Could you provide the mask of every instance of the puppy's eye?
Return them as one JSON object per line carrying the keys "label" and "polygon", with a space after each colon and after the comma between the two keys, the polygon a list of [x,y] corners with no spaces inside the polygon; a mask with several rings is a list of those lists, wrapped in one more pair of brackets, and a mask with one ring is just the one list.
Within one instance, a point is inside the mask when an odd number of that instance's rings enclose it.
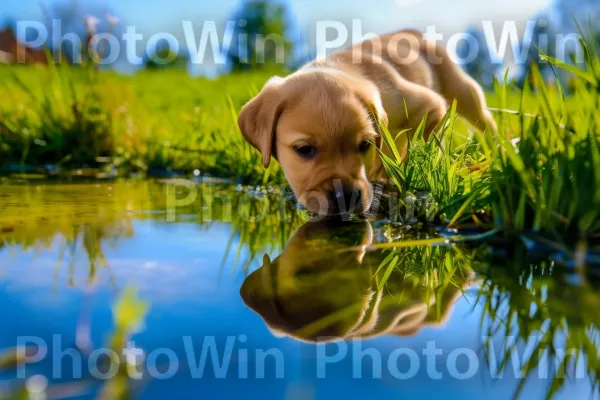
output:
{"label": "puppy's eye", "polygon": [[311,159],[315,157],[317,152],[316,148],[314,146],[308,145],[301,145],[303,146],[299,146],[295,147],[295,149],[296,153],[302,157],[307,159]]}
{"label": "puppy's eye", "polygon": [[365,153],[366,152],[371,148],[372,144],[372,142],[366,140],[362,142],[361,143],[359,146],[359,150],[361,153]]}

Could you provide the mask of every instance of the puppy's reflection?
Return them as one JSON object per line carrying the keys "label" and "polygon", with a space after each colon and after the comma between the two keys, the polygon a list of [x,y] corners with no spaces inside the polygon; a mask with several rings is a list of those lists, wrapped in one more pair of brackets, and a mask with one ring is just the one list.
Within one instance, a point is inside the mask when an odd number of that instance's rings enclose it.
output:
{"label": "puppy's reflection", "polygon": [[416,334],[423,326],[443,323],[462,288],[470,279],[470,274],[463,271],[451,279],[452,284],[444,285],[426,284],[423,279],[432,279],[431,274],[426,277],[408,274],[402,270],[402,262],[398,263],[398,269],[389,274],[386,284],[378,289],[378,283],[386,274],[386,268],[378,269],[381,263],[389,253],[367,252],[373,236],[371,225],[367,222],[336,224],[324,220],[306,224],[297,230],[288,242],[282,254],[271,262],[265,254],[263,266],[247,277],[241,288],[241,295],[246,304],[263,318],[271,331],[278,336],[289,336],[302,341],[319,342],[360,337],[364,338],[387,334],[405,336]]}

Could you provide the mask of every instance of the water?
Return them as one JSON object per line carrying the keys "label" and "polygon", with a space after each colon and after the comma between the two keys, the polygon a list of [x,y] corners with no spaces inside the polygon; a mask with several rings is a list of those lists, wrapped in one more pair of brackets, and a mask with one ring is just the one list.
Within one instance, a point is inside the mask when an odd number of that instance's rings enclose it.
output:
{"label": "water", "polygon": [[[595,382],[600,366],[598,348],[598,279],[591,268],[563,268],[551,257],[534,257],[518,244],[494,252],[484,246],[450,245],[435,231],[369,222],[335,223],[326,221],[310,222],[294,206],[277,195],[218,185],[127,181],[112,183],[0,183],[0,307],[2,318],[0,348],[8,352],[22,342],[36,358],[21,366],[0,363],[0,397],[14,398],[20,391],[30,398],[112,398],[129,395],[140,399],[261,397],[279,399],[348,398],[427,398],[476,399],[545,398],[550,389],[552,398],[567,399],[600,398]],[[135,299],[123,302],[129,312],[118,311],[117,300],[135,288],[138,300],[149,307],[142,326],[132,332],[115,325],[114,314],[135,315]],[[98,356],[107,346],[121,352],[128,341],[129,357],[118,357],[113,364]],[[397,248],[377,248],[393,240]],[[556,369],[565,360],[565,370]]]}

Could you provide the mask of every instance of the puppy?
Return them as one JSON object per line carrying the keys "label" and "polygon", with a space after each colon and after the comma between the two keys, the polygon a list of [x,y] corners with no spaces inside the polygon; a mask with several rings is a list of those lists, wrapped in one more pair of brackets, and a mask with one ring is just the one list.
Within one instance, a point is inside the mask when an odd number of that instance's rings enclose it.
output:
{"label": "puppy", "polygon": [[425,40],[417,31],[402,31],[366,41],[322,60],[313,61],[286,78],[275,77],[269,80],[261,92],[242,109],[238,122],[245,139],[262,153],[263,165],[268,168],[272,155],[278,160],[298,201],[312,212],[323,215],[347,214],[354,211],[365,212],[370,208],[373,198],[372,180],[385,179],[385,172],[376,150],[376,146],[386,153],[379,130],[380,124],[387,124],[391,133],[407,132],[396,139],[396,145],[402,156],[406,156],[412,132],[425,119],[425,140],[440,123],[447,112],[449,104],[456,100],[460,114],[479,130],[489,129],[495,131],[496,125],[486,106],[483,91],[477,83],[452,62],[445,49]]}

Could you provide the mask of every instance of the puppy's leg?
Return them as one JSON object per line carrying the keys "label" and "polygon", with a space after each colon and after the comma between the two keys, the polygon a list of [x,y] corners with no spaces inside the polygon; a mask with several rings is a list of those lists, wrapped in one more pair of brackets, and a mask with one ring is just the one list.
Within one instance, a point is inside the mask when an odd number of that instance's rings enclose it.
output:
{"label": "puppy's leg", "polygon": [[[461,71],[457,71],[460,73],[452,74],[453,78],[448,80],[444,87],[444,95],[449,103],[456,99],[459,114],[470,122],[474,127],[483,132],[488,127],[494,134],[497,133],[497,125],[491,113],[487,108],[484,93],[478,83]],[[449,71],[445,72],[450,75]]]}
{"label": "puppy's leg", "polygon": [[442,46],[435,46],[434,51],[437,58],[428,60],[439,77],[441,85],[441,93],[450,105],[456,98],[459,114],[470,122],[476,128],[483,132],[488,127],[493,133],[497,133],[497,125],[490,111],[488,110],[484,93],[480,85],[458,66],[450,57],[446,51]]}
{"label": "puppy's leg", "polygon": [[431,133],[439,126],[447,111],[447,102],[442,96],[434,91],[423,86],[418,85],[403,79],[396,80],[396,88],[393,98],[393,107],[396,117],[393,126],[399,130],[410,129],[407,133],[400,136],[396,141],[397,149],[405,161],[408,152],[409,142],[413,137],[416,129],[424,119],[426,120],[423,135],[425,140],[428,140]]}

